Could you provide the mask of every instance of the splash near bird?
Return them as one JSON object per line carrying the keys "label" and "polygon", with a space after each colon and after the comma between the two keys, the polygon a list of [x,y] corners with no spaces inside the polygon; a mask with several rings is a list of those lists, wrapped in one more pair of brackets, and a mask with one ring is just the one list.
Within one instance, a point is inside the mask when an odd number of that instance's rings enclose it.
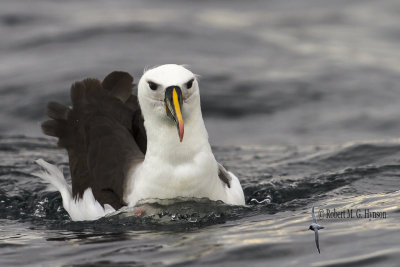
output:
{"label": "splash near bird", "polygon": [[314,211],[314,204],[312,208],[312,213],[313,223],[309,226],[309,230],[311,230],[315,232],[315,238],[316,246],[318,250],[319,254],[320,253],[319,242],[319,235],[318,230],[324,229],[324,227],[318,224],[317,223],[317,222]]}
{"label": "splash near bird", "polygon": [[172,64],[152,68],[144,73],[138,84],[138,96],[132,95],[133,79],[127,72],[112,72],[102,82],[96,79],[87,79],[73,84],[71,88],[72,108],[56,102],[49,102],[47,106],[47,114],[51,119],[42,124],[43,133],[58,138],[58,145],[68,151],[72,188],[66,181],[61,171],[55,166],[40,159],[36,162],[46,170],[36,174],[59,190],[62,196],[64,207],[73,220],[95,220],[124,206],[135,206],[137,202],[149,199],[170,199],[178,197],[208,198],[212,200],[221,200],[227,204],[240,205],[245,204],[243,191],[238,178],[216,161],[210,146],[201,111],[199,85],[195,75],[183,66]]}

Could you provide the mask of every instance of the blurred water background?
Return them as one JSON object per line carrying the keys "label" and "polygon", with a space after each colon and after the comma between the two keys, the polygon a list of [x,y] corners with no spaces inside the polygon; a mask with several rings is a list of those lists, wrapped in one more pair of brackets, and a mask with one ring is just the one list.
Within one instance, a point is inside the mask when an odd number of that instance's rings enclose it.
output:
{"label": "blurred water background", "polygon": [[[370,1],[366,0],[226,1],[99,1],[1,0],[0,8],[0,265],[81,265],[199,265],[320,266],[365,265],[398,266],[400,259],[399,231],[400,147],[400,2],[395,0]],[[175,204],[148,208],[158,215],[132,219],[123,215],[93,223],[72,223],[62,208],[60,194],[46,191],[46,186],[30,174],[38,169],[32,161],[41,157],[62,167],[68,176],[68,159],[65,152],[56,148],[55,140],[41,135],[40,124],[45,118],[44,109],[49,99],[69,104],[69,88],[72,82],[88,77],[102,78],[113,70],[129,71],[138,81],[144,69],[166,63],[187,64],[192,71],[199,74],[203,115],[217,159],[240,177],[245,190],[248,208],[227,207],[220,203],[193,204],[190,200]],[[321,220],[327,228],[320,233],[321,255],[316,252],[313,233],[307,230],[311,220],[310,210],[313,203],[319,209],[364,209],[387,212],[387,219]],[[254,204],[253,199],[268,201],[261,205]]]}

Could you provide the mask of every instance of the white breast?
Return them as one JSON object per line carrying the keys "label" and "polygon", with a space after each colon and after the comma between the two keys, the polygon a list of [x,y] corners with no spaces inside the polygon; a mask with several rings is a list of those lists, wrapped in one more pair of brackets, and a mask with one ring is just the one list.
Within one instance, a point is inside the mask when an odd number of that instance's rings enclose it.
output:
{"label": "white breast", "polygon": [[128,186],[130,192],[127,195],[126,201],[129,206],[134,206],[139,200],[156,198],[165,199],[180,197],[192,197],[199,198],[206,197],[212,200],[221,200],[228,203],[228,196],[225,187],[226,187],[218,177],[218,167],[213,155],[206,152],[202,151],[194,155],[190,160],[175,164],[158,157],[149,157],[132,175],[131,182]]}

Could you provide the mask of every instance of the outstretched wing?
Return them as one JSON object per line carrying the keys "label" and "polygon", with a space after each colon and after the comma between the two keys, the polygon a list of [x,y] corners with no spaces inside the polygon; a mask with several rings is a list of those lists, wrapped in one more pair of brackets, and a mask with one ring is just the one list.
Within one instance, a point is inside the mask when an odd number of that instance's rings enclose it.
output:
{"label": "outstretched wing", "polygon": [[317,224],[315,223],[317,223],[314,211],[314,204],[312,207],[312,213],[313,223]]}
{"label": "outstretched wing", "polygon": [[314,230],[315,234],[315,238],[316,246],[318,250],[319,254],[320,253],[319,242],[319,237],[318,230],[316,227]]}
{"label": "outstretched wing", "polygon": [[58,137],[58,145],[67,149],[69,157],[69,162],[72,179],[72,189],[74,197],[81,197],[83,193],[88,187],[92,188],[94,196],[101,205],[108,204],[117,209],[124,205],[123,196],[125,181],[130,171],[143,161],[146,147],[146,137],[137,97],[132,95],[133,79],[127,72],[113,72],[106,77],[102,83],[96,79],[88,79],[72,84],[71,91],[72,109],[53,101],[47,104],[47,114],[52,120],[45,121],[42,125],[43,132],[48,135]]}

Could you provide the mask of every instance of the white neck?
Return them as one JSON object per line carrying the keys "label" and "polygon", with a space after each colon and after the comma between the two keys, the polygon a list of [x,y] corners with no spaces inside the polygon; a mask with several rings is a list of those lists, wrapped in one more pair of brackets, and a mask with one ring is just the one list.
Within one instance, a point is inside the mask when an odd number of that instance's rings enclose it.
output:
{"label": "white neck", "polygon": [[144,124],[146,129],[147,139],[147,149],[145,157],[145,161],[149,159],[149,158],[158,157],[162,159],[166,162],[175,163],[183,163],[186,161],[192,160],[193,156],[199,152],[212,152],[208,140],[208,135],[203,120],[200,108],[196,109],[191,112],[190,117],[185,117],[185,111],[183,106],[184,137],[181,143],[179,140],[179,136],[175,122],[166,116],[158,121],[145,121]]}

